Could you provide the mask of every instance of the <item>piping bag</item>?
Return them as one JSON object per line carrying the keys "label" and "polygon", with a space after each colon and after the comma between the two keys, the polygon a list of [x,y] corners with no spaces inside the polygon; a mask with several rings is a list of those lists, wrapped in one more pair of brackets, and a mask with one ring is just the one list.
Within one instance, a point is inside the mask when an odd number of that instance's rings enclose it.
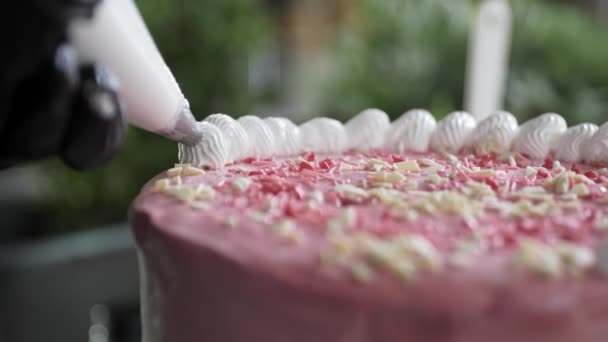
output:
{"label": "piping bag", "polygon": [[197,123],[180,88],[157,48],[133,0],[104,0],[98,6],[92,19],[74,21],[69,29],[69,39],[78,52],[81,63],[100,63],[109,67],[119,81],[120,92],[126,111],[126,119],[130,124],[151,132],[156,133],[175,141],[194,146],[203,136],[197,127]]}

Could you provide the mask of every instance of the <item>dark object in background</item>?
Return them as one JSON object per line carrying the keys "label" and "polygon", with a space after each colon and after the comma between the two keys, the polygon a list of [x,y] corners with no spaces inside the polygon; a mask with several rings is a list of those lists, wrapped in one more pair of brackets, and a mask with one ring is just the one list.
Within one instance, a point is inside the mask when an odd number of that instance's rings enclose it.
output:
{"label": "dark object in background", "polygon": [[92,16],[98,0],[23,0],[19,1],[2,1],[0,5],[0,169],[20,163],[60,155],[65,162],[73,168],[82,170],[97,167],[112,156],[124,140],[124,125],[122,111],[118,95],[118,87],[107,70],[99,66],[79,66],[76,53],[67,41],[66,29],[73,19]]}
{"label": "dark object in background", "polygon": [[101,227],[95,230],[55,238],[12,245],[0,245],[0,342],[32,342],[49,341],[72,342],[91,341],[122,342],[141,342],[139,310],[137,258],[129,228],[126,224]]}

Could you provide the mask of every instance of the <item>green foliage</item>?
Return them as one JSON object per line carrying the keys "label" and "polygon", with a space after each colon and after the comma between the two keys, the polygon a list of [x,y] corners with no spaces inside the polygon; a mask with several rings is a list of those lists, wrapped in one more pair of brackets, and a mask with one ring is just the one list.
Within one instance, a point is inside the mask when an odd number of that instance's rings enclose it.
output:
{"label": "green foliage", "polygon": [[[372,106],[382,108],[394,117],[409,108],[420,107],[430,108],[436,116],[441,117],[449,111],[462,107],[468,32],[474,8],[469,1],[418,0],[357,0],[362,26],[359,33],[344,32],[335,52],[337,66],[332,82],[326,85],[324,106],[320,112],[334,113],[341,118],[349,117],[363,108]],[[608,45],[604,42],[607,32],[606,28],[583,15],[575,8],[543,1],[513,0],[514,28],[510,68],[506,98],[506,109],[513,111],[521,120],[549,111],[561,112],[570,123],[585,121],[603,122],[608,106],[608,68],[603,67],[608,59]]]}

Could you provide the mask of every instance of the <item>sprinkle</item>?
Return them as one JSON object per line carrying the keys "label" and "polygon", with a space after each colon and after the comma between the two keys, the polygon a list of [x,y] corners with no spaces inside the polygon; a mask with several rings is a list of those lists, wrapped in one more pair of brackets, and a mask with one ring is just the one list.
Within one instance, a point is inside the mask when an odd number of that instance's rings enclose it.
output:
{"label": "sprinkle", "polygon": [[338,237],[330,237],[329,242],[337,253],[341,255],[348,256],[352,254],[353,252],[353,246],[352,239],[348,239],[338,235]]}
{"label": "sprinkle", "polygon": [[354,263],[351,267],[351,270],[352,274],[357,281],[362,282],[367,282],[371,281],[374,275],[372,270],[371,270],[369,266],[364,263],[360,262],[356,262],[358,263]]}
{"label": "sprinkle", "polygon": [[327,229],[331,233],[339,233],[346,229],[351,227],[356,224],[357,216],[356,210],[352,207],[349,206],[339,211],[339,213],[331,219],[329,220]]}
{"label": "sprinkle", "polygon": [[519,243],[516,255],[516,263],[539,274],[550,276],[557,276],[562,274],[562,264],[561,259],[554,249],[539,241],[531,239],[524,239]]}
{"label": "sprinkle", "polygon": [[323,192],[316,190],[318,191],[312,191],[309,195],[309,199],[317,203],[322,203],[324,200],[324,196]]}
{"label": "sprinkle", "polygon": [[448,160],[452,166],[457,167],[461,164],[457,157],[455,155],[451,154],[447,154],[446,156]]}
{"label": "sprinkle", "polygon": [[183,183],[182,182],[181,176],[177,175],[178,176],[175,176],[170,179],[171,183],[172,183],[177,186],[179,186]]}
{"label": "sprinkle", "polygon": [[431,159],[427,158],[423,158],[419,160],[423,165],[436,169],[440,171],[444,170],[444,167],[440,164]]}
{"label": "sprinkle", "polygon": [[189,166],[187,166],[183,168],[181,174],[185,176],[193,176],[200,175],[205,173],[202,169],[195,167]]}
{"label": "sprinkle", "polygon": [[209,204],[204,202],[195,201],[191,201],[187,204],[192,208],[200,210],[207,211],[210,209],[210,208]]}
{"label": "sprinkle", "polygon": [[597,247],[596,252],[597,264],[597,268],[602,275],[607,276],[608,276],[608,242],[604,241],[602,244]]}
{"label": "sprinkle", "polygon": [[166,175],[169,177],[173,177],[181,175],[183,168],[181,167],[175,167],[166,171]]}
{"label": "sprinkle", "polygon": [[155,191],[159,192],[163,192],[167,190],[169,188],[170,184],[170,183],[169,179],[165,178],[163,178],[156,181],[154,187]]}
{"label": "sprinkle", "polygon": [[402,279],[406,281],[411,281],[415,275],[417,270],[416,265],[410,260],[406,258],[396,259],[398,258],[392,258],[387,262],[386,267],[391,271]]}
{"label": "sprinkle", "polygon": [[408,191],[415,190],[418,188],[418,182],[413,180],[410,180],[405,183],[404,189]]}
{"label": "sprinkle", "polygon": [[568,272],[575,274],[577,274],[586,269],[592,267],[595,263],[595,255],[591,249],[583,246],[578,246],[574,244],[566,242],[561,242],[556,245],[556,250],[561,259],[562,263]]}
{"label": "sprinkle", "polygon": [[335,189],[345,197],[348,199],[356,202],[360,202],[370,196],[367,191],[361,188],[348,184],[340,184],[335,186]]}
{"label": "sprinkle", "polygon": [[245,192],[249,187],[252,182],[251,179],[243,177],[237,177],[232,180],[231,185],[232,189],[235,191],[241,192]]}
{"label": "sprinkle", "polygon": [[571,191],[570,189],[570,194],[573,194],[577,196],[586,196],[590,193],[588,188],[585,184],[581,183],[579,183],[572,187]]}
{"label": "sprinkle", "polygon": [[557,160],[555,160],[552,165],[552,171],[554,172],[558,172],[562,171],[562,167],[560,162]]}
{"label": "sprinkle", "polygon": [[385,167],[389,166],[389,163],[383,160],[373,158],[368,160],[367,164],[372,167],[378,166]]}
{"label": "sprinkle", "polygon": [[196,198],[206,200],[213,199],[215,195],[215,190],[211,187],[207,185],[203,184],[199,184],[196,188],[194,192]]}
{"label": "sprinkle", "polygon": [[389,183],[394,184],[398,184],[402,182],[405,178],[406,177],[402,174],[398,172],[391,172],[387,174],[386,173],[385,180]]}
{"label": "sprinkle", "polygon": [[517,165],[517,163],[513,155],[510,155],[508,158],[509,166],[514,167],[518,166]]}
{"label": "sprinkle", "polygon": [[339,169],[341,171],[350,171],[355,170],[355,166],[352,165],[347,163],[342,162],[341,164],[340,162]]}
{"label": "sprinkle", "polygon": [[250,213],[250,215],[253,220],[261,223],[265,223],[267,220],[267,215],[261,212],[255,211],[254,211]]}
{"label": "sprinkle", "polygon": [[594,226],[593,226],[595,230],[601,233],[605,233],[608,232],[608,218],[607,218],[603,216],[599,216],[595,221]]}
{"label": "sprinkle", "polygon": [[464,193],[472,197],[482,197],[488,195],[493,195],[495,194],[492,188],[488,185],[484,183],[473,181],[471,181],[467,183],[467,187],[463,189],[463,193]]}
{"label": "sprinkle", "polygon": [[420,235],[401,235],[395,239],[396,246],[407,255],[410,255],[419,264],[429,270],[437,270],[441,265],[441,255],[435,247],[424,237]]}
{"label": "sprinkle", "polygon": [[273,230],[279,234],[283,236],[292,235],[295,231],[295,225],[292,219],[284,218],[275,223],[273,227]]}
{"label": "sprinkle", "polygon": [[530,166],[527,166],[525,169],[525,176],[528,177],[535,176],[537,174],[537,170],[534,168]]}
{"label": "sprinkle", "polygon": [[400,200],[401,194],[400,192],[393,190],[381,188],[374,188],[369,191],[369,195],[378,199],[381,203],[386,205],[390,205]]}
{"label": "sprinkle", "polygon": [[558,194],[564,194],[568,192],[570,184],[569,183],[569,178],[567,174],[568,173],[561,173],[554,179],[553,188],[554,186],[554,191]]}
{"label": "sprinkle", "polygon": [[426,177],[426,181],[433,184],[439,184],[442,180],[442,178],[437,174],[431,174]]}
{"label": "sprinkle", "polygon": [[421,170],[416,160],[407,160],[405,161],[399,162],[394,164],[395,167],[400,170],[412,172],[421,172]]}
{"label": "sprinkle", "polygon": [[225,220],[223,226],[225,228],[229,229],[237,227],[238,221],[237,217],[233,215],[229,215]]}
{"label": "sprinkle", "polygon": [[496,173],[494,170],[490,169],[480,169],[482,170],[473,171],[473,174],[477,176],[484,177],[491,177],[496,175]]}

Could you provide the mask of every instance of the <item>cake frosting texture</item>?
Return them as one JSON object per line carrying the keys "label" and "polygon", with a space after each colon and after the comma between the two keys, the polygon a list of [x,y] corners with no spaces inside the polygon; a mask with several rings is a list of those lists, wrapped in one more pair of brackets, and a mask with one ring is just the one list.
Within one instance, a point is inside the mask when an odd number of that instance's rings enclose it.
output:
{"label": "cake frosting texture", "polygon": [[[482,123],[471,122],[464,113],[452,115],[453,124],[437,124],[427,111],[413,111],[389,125],[381,113],[365,113],[371,125],[386,132],[387,140],[370,142],[377,150],[349,137],[349,131],[361,122],[339,126],[333,121],[315,119],[299,127],[299,140],[311,137],[312,132],[335,132],[322,153],[303,152],[289,157],[250,158],[205,169],[181,163],[149,182],[132,206],[131,218],[141,260],[145,342],[237,341],[315,341],[322,342],[463,341],[565,341],[600,342],[608,335],[608,286],[605,236],[608,232],[608,170],[602,166],[553,160],[550,154],[560,149],[559,138],[581,136],[577,145],[591,147],[593,126],[568,131],[558,118],[547,114],[545,127],[532,123],[517,130],[509,113]],[[476,141],[460,131],[433,143],[432,132],[446,126],[478,133]],[[460,146],[472,153],[452,151],[427,152],[428,146]],[[277,122],[265,126],[274,135]],[[522,139],[511,153],[512,140]]]}
{"label": "cake frosting texture", "polygon": [[[268,118],[264,120],[249,114],[235,121],[225,114],[213,114],[204,120],[216,125],[227,142],[222,149],[210,149],[208,145],[218,139],[216,134],[203,134],[203,139],[196,145],[180,145],[180,162],[215,168],[222,166],[227,162],[250,157],[278,157],[293,156],[302,151],[326,153],[337,153],[351,149],[363,151],[373,148],[381,148],[386,151],[397,152],[447,152],[456,153],[471,150],[479,155],[509,151],[518,152],[535,159],[542,159],[552,155],[569,162],[608,162],[608,152],[605,152],[608,145],[608,127],[604,125],[598,129],[595,124],[585,123],[568,128],[565,119],[557,113],[546,113],[526,121],[520,127],[511,112],[499,111],[478,122],[470,114],[461,111],[451,112],[438,123],[430,112],[420,109],[410,109],[390,124],[387,114],[377,109],[367,109],[352,118],[344,125],[337,120],[324,117],[316,117],[296,127],[288,118]],[[218,167],[217,160],[222,160],[224,154],[230,157]]]}

